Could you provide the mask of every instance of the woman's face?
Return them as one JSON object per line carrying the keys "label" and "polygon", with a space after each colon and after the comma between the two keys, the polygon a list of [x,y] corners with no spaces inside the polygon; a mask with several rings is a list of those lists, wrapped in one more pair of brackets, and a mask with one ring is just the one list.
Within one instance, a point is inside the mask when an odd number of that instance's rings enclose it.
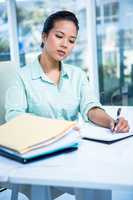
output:
{"label": "woman's face", "polygon": [[47,35],[45,33],[42,37],[44,44],[44,51],[52,58],[57,61],[60,61],[64,59],[69,55],[73,48],[74,47],[77,35],[77,30],[75,25],[73,22],[65,20],[59,20],[54,23],[54,26]]}

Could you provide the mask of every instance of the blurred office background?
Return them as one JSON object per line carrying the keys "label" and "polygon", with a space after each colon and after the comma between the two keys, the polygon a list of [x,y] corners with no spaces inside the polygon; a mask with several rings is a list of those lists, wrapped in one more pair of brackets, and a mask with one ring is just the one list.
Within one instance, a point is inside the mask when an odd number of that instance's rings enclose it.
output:
{"label": "blurred office background", "polygon": [[67,9],[74,12],[77,16],[79,20],[80,28],[76,46],[73,51],[73,54],[64,62],[71,63],[82,68],[86,71],[88,78],[90,79],[91,85],[95,95],[99,98],[102,104],[107,105],[133,105],[133,49],[133,25],[132,21],[133,17],[133,0],[58,0],[0,0],[0,66],[3,65],[9,64],[13,67],[24,67],[25,64],[32,62],[34,58],[38,55],[41,50],[40,48],[41,38],[41,33],[44,21],[49,14],[60,9]]}

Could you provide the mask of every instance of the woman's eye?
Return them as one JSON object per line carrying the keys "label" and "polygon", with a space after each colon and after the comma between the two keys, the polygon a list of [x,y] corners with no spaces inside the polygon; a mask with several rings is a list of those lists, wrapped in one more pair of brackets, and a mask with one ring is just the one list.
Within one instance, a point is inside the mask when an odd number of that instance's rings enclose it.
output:
{"label": "woman's eye", "polygon": [[74,44],[75,42],[75,40],[69,40],[70,43]]}
{"label": "woman's eye", "polygon": [[59,35],[56,35],[57,38],[62,38],[64,36]]}
{"label": "woman's eye", "polygon": [[[64,37],[61,35],[55,35],[57,38],[62,39]],[[74,42],[76,41],[71,39],[68,41],[72,44],[76,43]]]}

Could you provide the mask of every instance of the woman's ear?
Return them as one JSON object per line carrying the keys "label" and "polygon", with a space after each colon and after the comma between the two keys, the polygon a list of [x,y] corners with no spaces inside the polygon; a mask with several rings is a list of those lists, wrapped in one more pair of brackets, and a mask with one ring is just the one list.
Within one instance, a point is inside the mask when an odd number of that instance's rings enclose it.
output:
{"label": "woman's ear", "polygon": [[47,34],[46,33],[42,33],[42,41],[45,45],[45,42],[47,38]]}

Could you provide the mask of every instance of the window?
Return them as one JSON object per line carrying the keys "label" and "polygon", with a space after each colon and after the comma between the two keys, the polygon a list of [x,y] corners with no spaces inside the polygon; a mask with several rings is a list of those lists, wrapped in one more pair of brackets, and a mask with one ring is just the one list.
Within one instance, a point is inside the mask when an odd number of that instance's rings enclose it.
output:
{"label": "window", "polygon": [[9,61],[10,59],[10,54],[9,39],[8,25],[8,21],[7,12],[6,2],[5,0],[1,0],[0,3],[0,61]]}
{"label": "window", "polygon": [[117,21],[119,10],[119,2],[108,2],[110,3],[105,3],[104,6],[104,21],[106,22],[110,22],[115,21],[113,22]]}
{"label": "window", "polygon": [[132,21],[133,15],[133,2],[131,1],[120,0],[116,1],[111,0],[107,0],[105,5],[103,0],[96,0],[96,6],[99,6],[104,10],[102,18],[103,19],[102,24],[97,24],[97,50],[98,58],[99,76],[100,94],[101,98],[101,102],[106,105],[106,104],[127,105],[133,105],[133,55],[133,36],[132,38],[133,30],[133,25]]}

